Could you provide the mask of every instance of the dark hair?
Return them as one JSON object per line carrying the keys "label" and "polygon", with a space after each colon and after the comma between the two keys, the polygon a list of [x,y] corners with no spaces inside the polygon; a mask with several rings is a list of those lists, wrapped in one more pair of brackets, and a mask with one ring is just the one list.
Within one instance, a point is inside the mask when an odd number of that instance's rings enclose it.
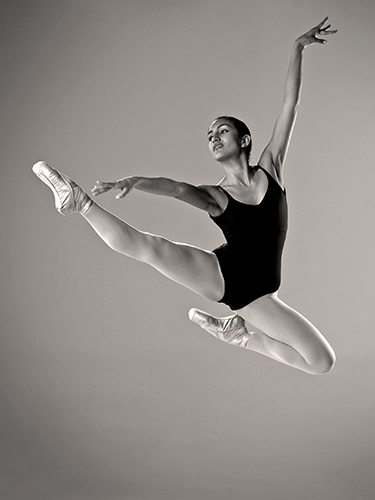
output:
{"label": "dark hair", "polygon": [[247,125],[243,122],[235,117],[229,116],[224,115],[219,117],[214,120],[215,121],[219,119],[223,119],[230,120],[236,129],[241,138],[247,135],[250,137],[250,141],[249,145],[245,148],[244,148],[247,155],[248,161],[250,161],[251,152],[252,148],[252,140],[251,133]]}

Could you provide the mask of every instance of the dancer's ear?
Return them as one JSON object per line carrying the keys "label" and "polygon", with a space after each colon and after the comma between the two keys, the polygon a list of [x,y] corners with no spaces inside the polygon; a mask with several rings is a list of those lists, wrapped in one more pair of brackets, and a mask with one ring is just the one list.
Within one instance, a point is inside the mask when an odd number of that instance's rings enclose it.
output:
{"label": "dancer's ear", "polygon": [[249,146],[251,139],[249,135],[247,134],[243,136],[241,142],[241,147],[245,147]]}

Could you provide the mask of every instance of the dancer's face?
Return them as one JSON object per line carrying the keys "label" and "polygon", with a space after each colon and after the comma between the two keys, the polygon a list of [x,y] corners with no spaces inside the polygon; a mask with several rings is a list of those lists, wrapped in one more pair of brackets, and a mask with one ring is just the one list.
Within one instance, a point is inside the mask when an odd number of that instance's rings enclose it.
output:
{"label": "dancer's face", "polygon": [[234,126],[229,119],[218,119],[211,124],[208,131],[208,141],[209,149],[214,159],[218,161],[223,161],[234,156],[238,157],[241,151],[241,139],[236,128]]}

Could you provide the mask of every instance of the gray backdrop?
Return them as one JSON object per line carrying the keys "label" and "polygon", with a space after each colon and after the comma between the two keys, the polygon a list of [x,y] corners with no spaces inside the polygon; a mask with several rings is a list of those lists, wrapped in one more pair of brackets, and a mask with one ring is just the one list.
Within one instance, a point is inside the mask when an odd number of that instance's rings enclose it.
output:
{"label": "gray backdrop", "polygon": [[[374,252],[374,33],[375,3],[371,0],[93,0],[1,0],[0,58],[1,258],[0,414],[1,458],[0,492],[4,500],[363,500],[375,498],[374,373],[375,356],[373,270]],[[290,211],[290,227],[285,252],[281,298],[304,314],[320,328],[337,351],[338,361],[332,374],[315,378],[247,351],[223,344],[188,321],[187,312],[193,306],[226,316],[228,309],[200,298],[146,266],[109,251],[80,216],[63,217],[54,210],[52,193],[31,173],[32,163],[44,158],[90,189],[97,179],[112,180],[131,174],[167,176],[193,183],[217,183],[221,177],[220,166],[211,160],[206,143],[206,130],[211,120],[221,114],[232,114],[248,122],[254,136],[254,164],[269,138],[280,106],[292,41],[327,15],[340,32],[326,45],[306,49],[302,103],[285,171]],[[223,242],[219,231],[204,213],[170,199],[154,197],[138,191],[118,202],[110,193],[101,197],[101,204],[141,229],[211,249]]]}

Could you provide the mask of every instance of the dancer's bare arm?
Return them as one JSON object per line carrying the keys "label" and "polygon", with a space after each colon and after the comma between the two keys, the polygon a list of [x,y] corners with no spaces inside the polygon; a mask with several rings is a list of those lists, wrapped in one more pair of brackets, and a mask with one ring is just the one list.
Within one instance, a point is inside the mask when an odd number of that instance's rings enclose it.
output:
{"label": "dancer's bare arm", "polygon": [[222,212],[222,208],[226,202],[225,196],[219,189],[214,186],[195,186],[184,182],[180,182],[164,177],[153,177],[131,176],[112,182],[97,181],[91,192],[95,196],[102,194],[113,189],[121,191],[116,197],[118,199],[122,198],[128,194],[132,189],[138,189],[149,193],[154,194],[172,197],[185,202],[216,216]]}
{"label": "dancer's bare arm", "polygon": [[294,42],[289,66],[284,90],[283,103],[280,113],[276,121],[271,139],[263,152],[258,164],[267,169],[271,174],[273,170],[282,184],[283,184],[282,172],[293,130],[297,115],[300,98],[302,83],[302,68],[303,52],[306,46],[316,43],[325,44],[327,41],[316,36],[336,34],[337,30],[329,30],[330,25],[325,25],[329,17],[326,17],[323,21],[300,37]]}

